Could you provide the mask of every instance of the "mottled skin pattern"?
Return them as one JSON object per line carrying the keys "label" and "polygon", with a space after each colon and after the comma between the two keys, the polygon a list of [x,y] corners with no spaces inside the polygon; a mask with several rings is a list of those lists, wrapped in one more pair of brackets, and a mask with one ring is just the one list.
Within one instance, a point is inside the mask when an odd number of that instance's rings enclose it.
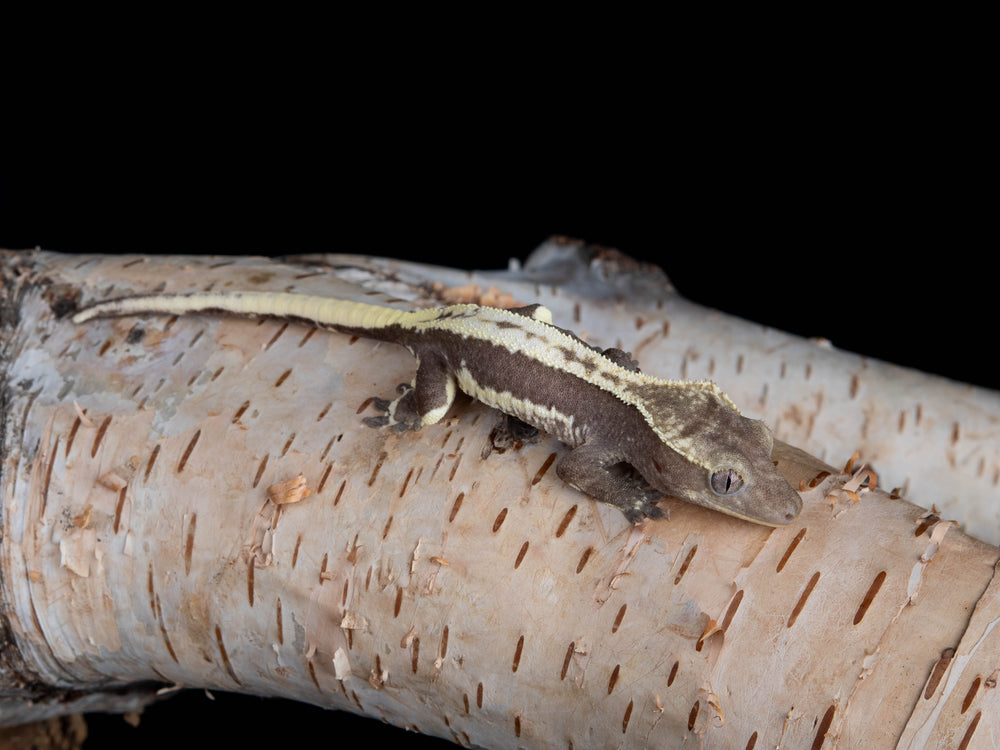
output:
{"label": "mottled skin pattern", "polygon": [[781,525],[790,522],[801,511],[801,499],[775,468],[771,459],[773,437],[764,423],[746,418],[713,383],[663,380],[641,373],[628,354],[616,349],[598,351],[569,332],[552,325],[549,310],[537,305],[510,310],[464,305],[410,312],[360,303],[301,295],[244,292],[141,296],[114,300],[81,310],[73,319],[78,323],[100,316],[143,314],[219,314],[283,319],[403,345],[419,362],[413,383],[398,386],[398,398],[374,402],[382,414],[364,420],[372,427],[390,427],[399,432],[416,430],[442,419],[459,390],[561,440],[571,447],[556,466],[559,477],[584,493],[619,508],[631,523],[666,515],[655,503],[666,495],[763,525]]}

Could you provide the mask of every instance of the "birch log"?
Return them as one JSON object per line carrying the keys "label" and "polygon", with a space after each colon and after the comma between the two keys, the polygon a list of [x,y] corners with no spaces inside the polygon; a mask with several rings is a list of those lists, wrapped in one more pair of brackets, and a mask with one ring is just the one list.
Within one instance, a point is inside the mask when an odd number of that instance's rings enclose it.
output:
{"label": "birch log", "polygon": [[[603,346],[625,345],[651,373],[672,376],[663,354],[679,340],[675,322],[692,312],[659,275],[616,255],[554,244],[523,271],[492,278],[498,291],[481,294],[453,272],[348,256],[325,256],[284,263],[251,258],[111,258],[43,253],[4,255],[0,576],[0,724],[11,724],[77,710],[135,710],[160,686],[179,685],[279,696],[367,715],[474,748],[996,747],[1000,736],[998,548],[960,532],[953,523],[883,490],[874,473],[857,463],[842,472],[797,449],[779,445],[778,466],[803,493],[804,513],[789,527],[771,530],[669,500],[670,520],[636,526],[560,483],[551,467],[564,448],[549,440],[502,453],[490,443],[495,414],[465,400],[439,425],[405,436],[365,428],[359,419],[371,395],[386,395],[413,375],[412,357],[400,348],[285,324],[204,317],[115,319],[74,327],[64,315],[74,304],[133,292],[207,289],[272,289],[381,301],[407,306],[473,295],[495,303],[546,302],[559,322]],[[741,346],[707,357],[688,344],[679,366],[691,378],[708,370],[747,412],[776,424],[780,438],[794,438],[804,421],[774,408],[773,381],[794,390],[788,347],[812,345],[748,325]],[[699,324],[719,338],[743,324],[703,313]],[[847,377],[849,398],[864,397],[867,378]],[[781,359],[755,356],[781,342]],[[834,383],[850,369],[828,362]],[[562,287],[544,283],[557,267]]]}

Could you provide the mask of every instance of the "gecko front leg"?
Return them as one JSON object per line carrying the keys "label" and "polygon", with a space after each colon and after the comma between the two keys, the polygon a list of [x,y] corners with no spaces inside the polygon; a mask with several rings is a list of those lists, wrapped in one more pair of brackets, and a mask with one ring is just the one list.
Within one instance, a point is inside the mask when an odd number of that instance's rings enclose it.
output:
{"label": "gecko front leg", "polygon": [[557,474],[562,480],[591,497],[619,508],[630,522],[637,523],[646,518],[655,519],[666,517],[666,512],[652,503],[663,498],[663,494],[651,488],[628,465],[623,463],[623,458],[617,451],[593,442],[583,444],[573,449],[561,459],[557,467]]}

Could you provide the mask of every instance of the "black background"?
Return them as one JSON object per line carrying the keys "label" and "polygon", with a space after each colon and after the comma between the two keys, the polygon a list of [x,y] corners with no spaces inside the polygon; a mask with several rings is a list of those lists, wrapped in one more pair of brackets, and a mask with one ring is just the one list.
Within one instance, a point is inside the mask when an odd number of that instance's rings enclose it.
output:
{"label": "black background", "polygon": [[[976,87],[921,46],[884,50],[875,38],[854,37],[849,54],[837,39],[762,37],[759,46],[731,30],[723,41],[707,28],[671,23],[640,2],[613,13],[553,12],[550,17],[398,18],[387,36],[356,17],[311,30],[309,19],[243,27],[216,21],[203,36],[194,23],[176,26],[177,42],[150,41],[139,30],[100,49],[84,49],[6,101],[7,142],[0,172],[0,248],[87,252],[277,254],[322,251],[375,254],[466,268],[501,268],[555,233],[606,245],[663,267],[682,295],[701,303],[805,336],[828,337],[838,347],[995,388],[997,238],[981,181],[984,144]],[[375,722],[280,701],[192,691],[148,709],[136,730],[117,717],[93,717],[87,748],[260,746],[317,735],[332,743],[349,732],[401,747],[453,747]],[[461,32],[442,30],[436,21],[460,24]]]}

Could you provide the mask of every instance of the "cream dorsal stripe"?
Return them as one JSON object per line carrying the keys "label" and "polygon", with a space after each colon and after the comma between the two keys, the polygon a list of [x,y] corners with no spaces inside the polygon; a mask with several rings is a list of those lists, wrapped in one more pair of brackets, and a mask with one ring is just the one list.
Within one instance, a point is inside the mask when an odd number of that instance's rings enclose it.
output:
{"label": "cream dorsal stripe", "polygon": [[[79,324],[95,317],[153,313],[181,315],[218,314],[286,319],[403,345],[418,359],[417,378],[393,402],[375,400],[383,416],[365,419],[370,426],[390,426],[397,431],[414,430],[438,422],[450,408],[457,387],[485,403],[552,434],[573,448],[557,465],[559,476],[576,488],[619,507],[631,521],[663,515],[651,501],[665,493],[748,520],[773,525],[786,523],[797,514],[802,504],[771,464],[772,436],[763,424],[742,416],[731,400],[713,382],[664,380],[639,372],[629,354],[616,349],[601,351],[551,323],[551,313],[539,304],[508,310],[465,304],[408,312],[371,304],[292,293],[230,292],[145,295],[108,301],[77,312],[73,319]],[[766,485],[782,483],[781,501],[769,508]],[[612,469],[620,463],[631,464],[645,482]]]}

